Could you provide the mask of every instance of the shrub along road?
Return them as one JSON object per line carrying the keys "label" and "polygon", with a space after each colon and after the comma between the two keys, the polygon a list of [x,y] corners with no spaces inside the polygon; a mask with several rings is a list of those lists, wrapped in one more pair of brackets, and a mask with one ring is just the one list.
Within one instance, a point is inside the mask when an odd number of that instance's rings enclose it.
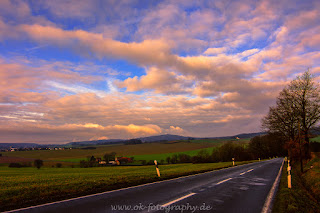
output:
{"label": "shrub along road", "polygon": [[181,208],[188,208],[182,212],[192,212],[196,207],[198,212],[238,212],[261,212],[271,188],[279,172],[283,159],[278,158],[272,160],[243,165],[211,172],[168,180],[149,184],[92,195],[29,208],[17,210],[19,212],[112,212],[153,212],[159,210],[159,212],[176,212],[173,210],[167,211],[171,208],[176,208],[177,212],[181,212]]}

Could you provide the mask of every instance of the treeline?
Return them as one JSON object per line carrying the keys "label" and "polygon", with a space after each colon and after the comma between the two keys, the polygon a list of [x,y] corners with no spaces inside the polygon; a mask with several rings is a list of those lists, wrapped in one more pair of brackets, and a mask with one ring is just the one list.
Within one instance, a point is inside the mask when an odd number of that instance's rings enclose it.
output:
{"label": "treeline", "polygon": [[231,161],[233,157],[237,161],[242,161],[259,159],[266,159],[270,157],[282,156],[286,156],[287,152],[284,146],[284,141],[280,134],[271,133],[273,134],[269,134],[255,137],[250,140],[249,144],[240,144],[237,142],[228,142],[219,147],[213,149],[211,153],[205,149],[199,151],[196,156],[192,156],[185,154],[175,154],[167,158],[165,163],[169,164],[182,163],[207,163],[224,162]]}

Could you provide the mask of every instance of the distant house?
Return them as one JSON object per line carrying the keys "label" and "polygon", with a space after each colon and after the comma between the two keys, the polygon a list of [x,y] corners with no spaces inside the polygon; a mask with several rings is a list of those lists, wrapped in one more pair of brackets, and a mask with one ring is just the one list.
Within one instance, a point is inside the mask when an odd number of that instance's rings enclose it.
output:
{"label": "distant house", "polygon": [[18,149],[16,148],[11,147],[10,150],[11,152],[18,151]]}
{"label": "distant house", "polygon": [[117,165],[117,162],[115,161],[109,161],[109,164],[113,165]]}
{"label": "distant house", "polygon": [[117,162],[117,165],[131,163],[132,161],[132,159],[127,157],[116,157],[115,161]]}
{"label": "distant house", "polygon": [[99,161],[100,166],[101,165],[105,165],[106,163],[106,161]]}

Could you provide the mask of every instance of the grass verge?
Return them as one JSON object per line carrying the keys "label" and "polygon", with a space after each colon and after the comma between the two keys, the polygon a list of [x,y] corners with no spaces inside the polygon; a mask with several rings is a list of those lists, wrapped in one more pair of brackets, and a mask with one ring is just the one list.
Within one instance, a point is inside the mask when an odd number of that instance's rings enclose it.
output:
{"label": "grass verge", "polygon": [[[161,178],[157,178],[154,166],[141,166],[137,167],[131,166],[107,167],[81,168],[43,168],[39,169],[33,168],[12,168],[2,167],[0,171],[0,211],[15,209],[45,203],[71,198],[106,191],[147,183],[193,174],[230,167],[233,163],[229,162],[223,162],[221,163],[189,164],[179,164],[163,165],[159,166],[161,174]],[[236,162],[239,165],[253,162],[255,161]]]}
{"label": "grass verge", "polygon": [[[305,165],[305,172],[302,176],[299,172],[299,165],[292,165],[292,188],[288,190],[287,179],[287,163],[285,163],[283,169],[280,183],[279,187],[273,207],[273,213],[298,213],[296,212],[313,213],[320,212],[320,206],[317,200],[317,196],[319,196],[320,182],[320,170],[319,163],[320,159],[316,159],[311,161]],[[310,164],[314,165],[313,169],[310,170]]]}

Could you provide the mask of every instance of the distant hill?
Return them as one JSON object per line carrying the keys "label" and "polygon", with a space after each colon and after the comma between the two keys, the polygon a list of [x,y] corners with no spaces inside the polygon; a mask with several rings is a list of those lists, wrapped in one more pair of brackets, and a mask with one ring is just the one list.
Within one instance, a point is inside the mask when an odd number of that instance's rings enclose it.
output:
{"label": "distant hill", "polygon": [[34,143],[0,143],[0,149],[10,149],[11,147],[14,148],[33,148],[40,147],[41,145]]}
{"label": "distant hill", "polygon": [[[129,141],[130,140],[116,139],[111,139],[107,140],[98,140],[86,141],[74,142],[70,142],[66,144],[51,144],[47,145],[47,144],[25,143],[0,143],[0,149],[9,149],[10,147],[19,148],[28,148],[45,147],[43,146],[50,147],[70,147],[79,146],[102,145],[109,145],[114,144],[125,143]],[[259,132],[255,133],[244,133],[231,136],[217,137],[196,138],[192,137],[188,137],[177,135],[167,134],[154,136],[135,138],[136,139],[140,140],[144,143],[156,142],[167,141],[186,140],[199,139],[232,139],[241,138],[239,139],[248,138],[253,138],[253,137],[266,134],[266,132]],[[320,127],[316,127],[311,130],[312,135],[320,135]]]}
{"label": "distant hill", "polygon": [[190,137],[181,136],[177,135],[166,134],[164,135],[152,136],[146,137],[136,138],[139,139],[143,142],[151,142],[168,141],[183,140],[194,139]]}
{"label": "distant hill", "polygon": [[232,139],[241,138],[239,139],[248,138],[254,138],[252,137],[268,134],[265,132],[259,132],[257,133],[246,133],[238,134],[233,136],[217,137],[211,138],[214,139]]}
{"label": "distant hill", "polygon": [[71,146],[78,146],[95,145],[104,145],[120,143],[125,141],[126,140],[118,139],[110,139],[106,140],[97,140],[85,141],[75,142],[71,142],[64,145]]}

